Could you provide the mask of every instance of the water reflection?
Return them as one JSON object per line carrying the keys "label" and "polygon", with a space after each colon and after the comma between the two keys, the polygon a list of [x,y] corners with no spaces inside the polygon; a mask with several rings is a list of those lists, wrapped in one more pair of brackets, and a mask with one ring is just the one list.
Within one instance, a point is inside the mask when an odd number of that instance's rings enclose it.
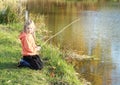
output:
{"label": "water reflection", "polygon": [[[45,0],[35,0],[31,1],[29,0],[28,5],[28,9],[31,13],[35,13],[36,15],[43,14],[46,16],[46,23],[48,26],[49,30],[51,30],[54,34],[58,32],[65,26],[76,19],[76,18],[80,18],[80,20],[69,27],[63,32],[52,40],[53,43],[60,43],[61,46],[66,48],[75,50],[82,51],[82,55],[83,54],[93,55],[100,58],[100,61],[90,61],[80,62],[80,65],[79,72],[83,74],[84,77],[88,80],[92,82],[92,85],[119,85],[120,83],[120,58],[119,60],[120,52],[120,37],[119,33],[120,29],[120,10],[119,12],[120,5],[115,3],[111,4],[111,3],[102,4],[100,3],[96,3],[74,2],[57,2]],[[102,3],[105,0],[101,0]]]}
{"label": "water reflection", "polygon": [[118,40],[114,40],[112,43],[112,49],[111,47],[112,53],[112,58],[113,64],[115,67],[113,71],[112,72],[111,77],[112,75],[112,81],[113,79],[112,84],[113,85],[115,85],[113,84],[118,85],[120,84],[119,80],[120,82],[120,58],[119,60],[120,54],[120,40],[116,39]]}
{"label": "water reflection", "polygon": [[[98,84],[100,85],[119,85],[120,81],[119,83],[120,77],[120,67],[119,63],[120,59],[119,59],[120,43],[120,37],[119,33],[120,29],[119,26],[120,22],[119,18],[120,18],[119,14],[120,12],[119,10],[114,10],[116,9],[112,10],[102,10],[98,12],[97,11],[96,18],[95,16],[93,20],[91,17],[89,19],[95,23],[90,22],[89,22],[91,27],[95,28],[98,28],[95,31],[91,32],[91,30],[95,30],[90,28],[90,31],[83,31],[87,33],[91,33],[90,35],[86,35],[88,36],[87,38],[91,38],[92,36],[96,37],[92,39],[93,44],[96,40],[97,39],[101,46],[101,60],[99,64],[96,69],[97,69],[98,74],[93,73],[94,75],[98,77],[98,79],[98,80],[102,80],[102,84]],[[93,81],[93,83],[95,85],[97,84],[98,85],[94,80],[96,79],[97,79],[97,78],[93,77],[96,78],[93,80],[90,80],[93,78],[88,79],[91,81]],[[103,69],[103,72],[98,70],[98,66],[100,70],[102,68]],[[89,30],[89,27],[84,27],[88,30]],[[102,65],[102,67],[99,65],[103,64]],[[96,24],[95,27],[94,26],[94,24]],[[94,65],[92,68],[95,67]],[[99,73],[100,73],[102,74],[99,75]],[[88,72],[91,73],[91,71]],[[93,26],[91,26],[92,24]],[[88,40],[90,39],[86,39]],[[90,46],[92,46],[91,44]],[[94,21],[95,19],[95,22]],[[88,21],[87,22],[88,24]]]}

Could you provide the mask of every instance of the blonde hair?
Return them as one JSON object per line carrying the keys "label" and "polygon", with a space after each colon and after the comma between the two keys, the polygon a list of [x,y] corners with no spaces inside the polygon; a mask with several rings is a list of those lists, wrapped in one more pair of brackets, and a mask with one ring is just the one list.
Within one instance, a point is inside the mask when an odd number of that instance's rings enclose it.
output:
{"label": "blonde hair", "polygon": [[31,29],[32,27],[34,31],[32,34],[35,39],[35,27],[36,29],[34,22],[31,20],[27,20],[24,25],[24,31],[25,33],[27,28],[28,30],[30,25]]}
{"label": "blonde hair", "polygon": [[35,31],[35,25],[33,21],[31,20],[27,20],[24,25],[24,30],[25,32],[27,28],[28,30],[30,25]]}

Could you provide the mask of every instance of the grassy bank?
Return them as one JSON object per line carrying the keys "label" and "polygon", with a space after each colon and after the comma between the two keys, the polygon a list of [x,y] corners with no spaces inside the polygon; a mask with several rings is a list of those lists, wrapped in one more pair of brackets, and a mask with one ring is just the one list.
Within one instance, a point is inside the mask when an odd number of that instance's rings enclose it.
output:
{"label": "grassy bank", "polygon": [[[38,71],[32,70],[28,68],[17,68],[17,63],[21,57],[21,49],[20,42],[18,38],[18,36],[22,28],[22,24],[13,24],[11,25],[0,25],[0,85],[82,85],[80,82],[80,81],[76,75],[76,73],[73,67],[73,66],[67,64],[65,60],[62,57],[64,56],[60,51],[59,49],[54,47],[51,45],[46,45],[42,47],[41,54],[42,58],[44,62],[44,67],[43,69]],[[36,40],[38,41],[38,44],[43,44],[43,42],[39,42],[41,40]]]}

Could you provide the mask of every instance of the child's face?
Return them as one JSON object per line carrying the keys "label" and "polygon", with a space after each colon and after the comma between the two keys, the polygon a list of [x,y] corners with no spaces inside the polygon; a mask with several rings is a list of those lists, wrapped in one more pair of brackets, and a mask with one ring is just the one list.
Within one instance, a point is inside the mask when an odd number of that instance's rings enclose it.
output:
{"label": "child's face", "polygon": [[29,25],[26,30],[28,34],[29,33],[33,33],[34,31],[32,27],[32,26]]}

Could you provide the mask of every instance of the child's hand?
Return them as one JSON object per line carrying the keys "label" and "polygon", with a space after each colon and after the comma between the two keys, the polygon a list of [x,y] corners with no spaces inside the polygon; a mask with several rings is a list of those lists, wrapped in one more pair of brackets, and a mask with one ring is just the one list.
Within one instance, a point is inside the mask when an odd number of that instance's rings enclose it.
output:
{"label": "child's hand", "polygon": [[37,51],[40,51],[41,49],[40,45],[39,47],[38,45],[36,48]]}

